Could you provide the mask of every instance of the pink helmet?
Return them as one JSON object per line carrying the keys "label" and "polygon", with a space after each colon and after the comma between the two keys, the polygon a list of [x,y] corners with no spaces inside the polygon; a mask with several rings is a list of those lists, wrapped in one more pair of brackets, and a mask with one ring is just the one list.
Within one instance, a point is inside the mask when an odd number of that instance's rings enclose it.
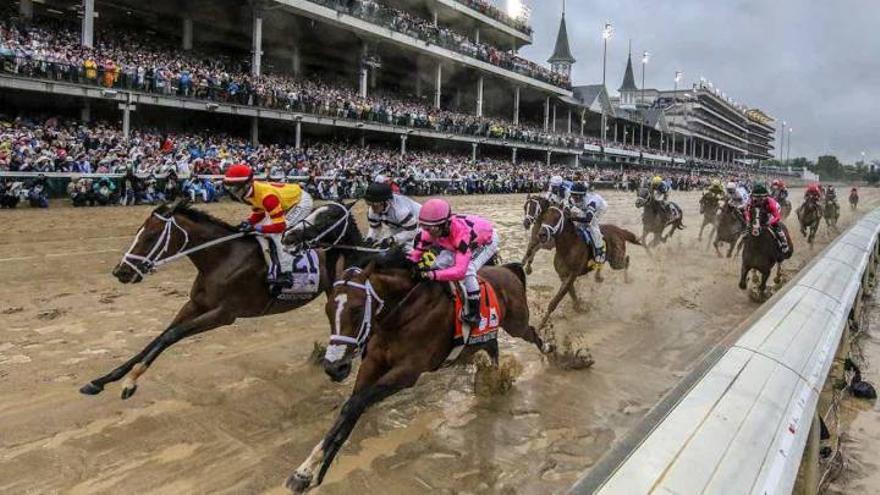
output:
{"label": "pink helmet", "polygon": [[420,224],[429,226],[445,224],[451,217],[451,206],[444,200],[435,198],[427,201],[421,208],[419,216],[419,222]]}

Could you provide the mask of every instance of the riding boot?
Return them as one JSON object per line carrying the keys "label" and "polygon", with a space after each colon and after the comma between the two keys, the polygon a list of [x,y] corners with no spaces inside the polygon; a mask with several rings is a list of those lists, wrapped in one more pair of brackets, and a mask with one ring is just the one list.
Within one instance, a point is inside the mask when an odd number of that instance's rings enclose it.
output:
{"label": "riding boot", "polygon": [[605,250],[604,241],[601,245],[598,243],[594,242],[593,248],[594,252],[594,262],[598,264],[603,264],[606,260],[606,254]]}
{"label": "riding boot", "polygon": [[465,303],[465,310],[461,320],[472,327],[472,329],[478,329],[482,319],[480,312],[480,293],[478,292],[474,294],[468,293]]}

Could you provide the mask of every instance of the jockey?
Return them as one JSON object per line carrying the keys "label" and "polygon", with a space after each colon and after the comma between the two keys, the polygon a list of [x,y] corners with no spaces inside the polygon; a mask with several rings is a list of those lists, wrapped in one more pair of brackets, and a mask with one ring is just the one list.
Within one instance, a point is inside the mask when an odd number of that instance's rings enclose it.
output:
{"label": "jockey", "polygon": [[427,280],[456,282],[463,280],[466,293],[466,308],[461,320],[473,326],[480,324],[480,290],[477,275],[478,270],[496,254],[499,248],[499,238],[491,222],[478,216],[468,215],[453,215],[450,205],[443,199],[431,199],[422,206],[419,216],[420,231],[416,236],[413,249],[408,257],[415,263],[421,262],[424,252],[433,247],[449,252],[454,258],[452,265],[446,268],[421,270],[418,277]]}
{"label": "jockey", "polygon": [[836,191],[834,188],[834,186],[829,184],[826,188],[825,193],[826,202],[835,202],[836,204]]}
{"label": "jockey", "polygon": [[808,186],[805,192],[805,201],[808,202],[812,201],[813,202],[818,203],[821,198],[822,194],[818,184],[814,183]]}
{"label": "jockey", "polygon": [[281,288],[290,287],[293,281],[292,274],[279,265],[278,250],[282,249],[281,238],[286,229],[305,219],[312,209],[313,198],[297,184],[289,184],[259,181],[255,181],[252,168],[245,164],[235,164],[227,169],[224,179],[224,185],[231,197],[238,201],[252,206],[252,215],[239,224],[238,230],[245,233],[255,231],[268,237],[270,248],[269,252],[270,260],[276,269],[275,286]]}
{"label": "jockey", "polygon": [[668,202],[669,188],[669,184],[663,180],[659,175],[652,178],[650,185],[650,191],[656,201],[659,202],[662,208],[669,213],[673,213]]}
{"label": "jockey", "polygon": [[731,181],[727,183],[726,188],[728,204],[732,207],[736,209],[742,214],[749,200],[749,195],[744,188]]}
{"label": "jockey", "polygon": [[555,175],[550,178],[548,189],[543,196],[552,204],[560,205],[564,204],[567,198],[567,191],[564,180],[560,175]]}
{"label": "jockey", "polygon": [[394,244],[402,246],[408,251],[418,231],[418,217],[421,208],[420,204],[402,195],[393,193],[393,186],[387,182],[373,182],[367,187],[364,198],[369,208],[367,214],[368,222],[370,227],[365,240],[366,245],[377,245],[381,248],[387,248]]}
{"label": "jockey", "polygon": [[780,208],[776,200],[769,196],[767,188],[762,184],[758,184],[753,191],[745,212],[745,219],[748,226],[751,222],[751,218],[752,208],[756,207],[766,212],[768,216],[768,225],[772,234],[776,239],[783,254],[788,254],[789,249],[788,240],[781,219]]}
{"label": "jockey", "polygon": [[718,201],[722,200],[725,196],[725,191],[723,185],[719,179],[713,179],[708,189],[707,188],[707,193],[715,197]]}
{"label": "jockey", "polygon": [[784,182],[780,179],[776,179],[772,182],[770,195],[774,199],[781,205],[787,201],[789,193]]}
{"label": "jockey", "polygon": [[595,262],[600,264],[605,262],[604,242],[600,228],[599,221],[607,209],[607,203],[602,197],[594,192],[588,192],[588,186],[581,181],[573,185],[570,191],[569,203],[571,210],[572,220],[579,229],[588,231],[593,244]]}

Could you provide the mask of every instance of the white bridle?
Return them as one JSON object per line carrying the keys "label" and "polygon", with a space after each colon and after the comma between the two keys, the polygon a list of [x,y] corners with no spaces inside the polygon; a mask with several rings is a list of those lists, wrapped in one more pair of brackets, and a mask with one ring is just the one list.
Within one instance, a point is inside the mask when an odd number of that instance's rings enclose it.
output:
{"label": "white bridle", "polygon": [[[542,211],[540,202],[535,198],[530,198],[527,202],[524,220],[530,224],[533,224],[536,219],[541,215]],[[535,205],[535,212],[533,216],[530,212],[529,205]]]}
{"label": "white bridle", "polygon": [[[378,304],[375,314],[377,315],[381,312],[384,306],[384,301],[379,297],[368,278],[363,284],[346,280],[341,280],[334,282],[334,287],[341,286],[346,286],[361,290],[365,293],[366,300],[363,318],[356,338],[340,335],[341,329],[340,319],[343,302],[337,301],[337,311],[335,323],[330,340],[330,344],[346,344],[356,346],[358,350],[362,350],[371,333],[373,316],[373,305],[374,299]],[[358,268],[349,268],[346,272],[358,273],[362,271]]]}
{"label": "white bridle", "polygon": [[563,228],[565,219],[565,215],[562,209],[556,206],[551,206],[548,208],[548,212],[554,210],[559,212],[559,218],[557,222],[552,226],[545,223],[542,224],[541,229],[543,231],[545,230],[549,232],[549,237],[551,238],[556,236]]}
{"label": "white bridle", "polygon": [[[303,241],[303,245],[309,248],[313,248],[323,238],[331,233],[341,225],[343,226],[336,238],[329,246],[336,246],[348,230],[348,225],[351,218],[351,211],[342,204],[334,202],[330,202],[324,206],[335,206],[341,208],[345,214],[341,218],[329,226],[316,236],[307,240]],[[307,218],[300,222],[305,226],[311,225]]]}

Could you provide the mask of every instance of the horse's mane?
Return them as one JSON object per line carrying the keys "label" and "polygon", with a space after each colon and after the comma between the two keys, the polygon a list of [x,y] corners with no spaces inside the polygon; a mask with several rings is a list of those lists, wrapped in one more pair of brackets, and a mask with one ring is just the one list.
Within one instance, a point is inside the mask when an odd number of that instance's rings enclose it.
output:
{"label": "horse's mane", "polygon": [[183,202],[177,202],[170,204],[163,204],[156,208],[155,212],[165,215],[170,215],[179,214],[196,223],[210,223],[218,226],[230,231],[235,231],[236,227],[204,211],[192,207],[188,204]]}
{"label": "horse's mane", "polygon": [[369,263],[374,262],[376,269],[380,270],[401,269],[409,269],[414,265],[408,258],[406,253],[401,246],[395,246],[386,251],[378,253],[351,251],[345,254],[347,266],[356,266],[364,269]]}

